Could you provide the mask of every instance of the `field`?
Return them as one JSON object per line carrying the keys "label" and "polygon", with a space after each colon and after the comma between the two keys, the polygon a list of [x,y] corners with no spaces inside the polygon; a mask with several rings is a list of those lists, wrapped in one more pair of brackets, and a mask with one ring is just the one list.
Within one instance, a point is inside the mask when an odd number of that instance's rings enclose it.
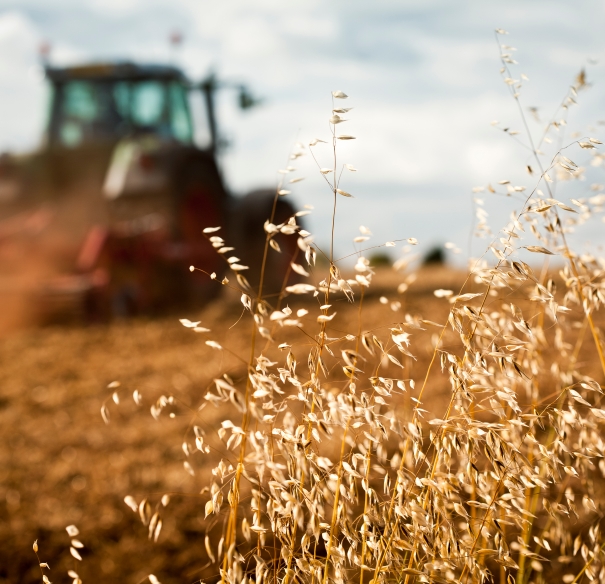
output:
{"label": "field", "polygon": [[[105,326],[64,326],[20,332],[1,341],[0,381],[3,389],[0,407],[0,429],[5,447],[1,450],[0,505],[0,582],[38,582],[40,575],[31,546],[37,538],[41,560],[50,562],[52,582],[65,581],[67,569],[76,569],[84,581],[139,582],[152,572],[164,582],[193,582],[209,568],[203,539],[209,525],[204,521],[204,496],[199,494],[219,457],[216,450],[193,466],[194,477],[182,467],[185,458],[181,445],[193,422],[213,433],[228,411],[210,406],[196,413],[213,378],[227,371],[235,379],[245,376],[245,367],[236,357],[214,351],[203,342],[207,335],[199,335],[179,324],[177,314],[154,320],[129,320]],[[415,283],[401,296],[395,290],[398,279],[387,268],[379,271],[372,291],[365,299],[362,328],[377,331],[402,320],[405,313],[443,323],[449,308],[448,302],[433,295],[434,289],[460,287],[464,274],[442,268],[421,270]],[[189,318],[194,317],[213,332],[208,335],[245,359],[250,336],[250,319],[241,318],[241,303],[225,295]],[[156,500],[166,493],[171,497],[158,543],[149,542],[146,528],[124,502],[125,495]],[[417,362],[407,357],[405,377],[421,380],[432,353],[434,326],[414,332]],[[427,418],[442,415],[451,393],[447,378],[436,370],[431,379]],[[332,322],[328,334],[338,334],[340,327],[357,319],[357,306],[342,300],[335,305],[340,319]],[[77,524],[83,544],[81,564],[69,555],[69,538],[64,527]],[[174,395],[173,418],[164,412],[156,421],[148,410],[160,395]],[[305,352],[309,340],[297,329],[282,329],[294,350]],[[413,406],[409,398],[418,393],[411,391],[399,401],[407,419]],[[588,349],[583,354],[586,372],[594,368],[595,352]],[[114,404],[108,384],[119,380],[120,404]],[[292,307],[310,306],[310,301],[289,297]],[[104,423],[99,410],[105,402],[111,423]],[[386,299],[404,303],[397,311],[385,303]],[[143,397],[138,407],[131,396],[135,388]]]}
{"label": "field", "polygon": [[[207,561],[203,546],[203,498],[196,495],[208,479],[210,465],[199,468],[194,478],[183,469],[182,439],[211,380],[226,368],[235,377],[246,371],[234,358],[230,364],[177,321],[179,316],[199,319],[215,333],[211,337],[245,358],[250,330],[249,319],[228,330],[241,317],[241,304],[235,299],[219,299],[196,315],[174,315],[157,320],[130,320],[106,326],[51,327],[15,334],[1,341],[0,373],[1,377],[0,430],[5,448],[1,449],[0,506],[0,582],[39,582],[39,571],[30,545],[38,538],[41,560],[50,562],[52,581],[61,582],[66,569],[77,562],[70,557],[66,525],[75,524],[80,528],[84,561],[77,570],[86,582],[95,580],[137,582],[149,572],[166,575],[163,582],[191,581]],[[460,273],[437,269],[426,271],[406,295],[406,311],[433,319],[445,318],[449,304],[432,296],[432,289],[462,283]],[[147,542],[146,529],[123,502],[125,496],[154,496],[173,493],[159,543]],[[386,326],[402,318],[402,311],[394,312],[378,300],[383,295],[398,300],[391,274],[384,269],[364,307],[364,327]],[[148,408],[162,394],[173,394],[178,400],[174,420],[164,416],[155,421]],[[99,410],[112,392],[106,385],[118,379],[123,397],[119,407],[109,399],[110,425],[104,424]],[[212,428],[219,420],[219,411],[211,407],[199,414],[197,423]],[[337,304],[340,320],[334,326],[356,317],[356,307],[342,300]],[[426,368],[430,345],[407,366],[420,372]],[[304,349],[308,341],[294,330],[287,335]],[[130,395],[137,388],[144,398],[139,408]],[[448,393],[447,379],[442,379],[436,395]],[[296,306],[309,303],[295,298]],[[428,336],[429,331],[418,331],[420,336]]]}

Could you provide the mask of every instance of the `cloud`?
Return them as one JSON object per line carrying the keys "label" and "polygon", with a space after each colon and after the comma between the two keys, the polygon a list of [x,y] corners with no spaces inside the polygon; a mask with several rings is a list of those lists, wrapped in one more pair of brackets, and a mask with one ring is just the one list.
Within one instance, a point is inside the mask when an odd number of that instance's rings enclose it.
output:
{"label": "cloud", "polygon": [[40,36],[36,28],[26,16],[16,11],[10,11],[0,15],[0,54],[5,56],[0,62],[0,150],[18,149],[33,143],[43,122],[45,113],[41,103],[44,98],[45,93],[40,70],[37,63],[37,48]]}
{"label": "cloud", "polygon": [[[51,3],[41,0],[0,1],[0,149],[33,147],[43,127],[44,97],[41,81],[34,75],[39,39],[50,39],[55,63],[117,58],[164,62],[175,58],[193,78],[201,78],[212,66],[222,78],[247,84],[266,101],[250,113],[236,110],[233,93],[226,89],[219,99],[220,121],[225,135],[233,142],[223,161],[228,182],[238,192],[273,183],[294,141],[327,135],[331,90],[341,88],[351,95],[352,110],[347,130],[359,139],[344,146],[342,155],[361,169],[349,188],[360,196],[342,208],[353,217],[372,221],[383,209],[370,204],[374,192],[391,198],[389,225],[403,223],[411,207],[426,218],[416,224],[432,237],[460,228],[451,226],[469,220],[468,193],[476,184],[522,175],[528,156],[523,146],[489,124],[496,117],[506,126],[522,129],[515,104],[501,80],[494,28],[501,25],[512,32],[500,41],[517,47],[518,72],[530,77],[523,89],[523,107],[538,106],[543,120],[549,119],[580,67],[586,66],[594,88],[579,97],[583,109],[570,112],[573,123],[582,129],[601,117],[605,91],[599,84],[603,66],[589,64],[586,57],[605,58],[605,49],[600,28],[605,7],[586,0],[578,0],[573,6],[560,0],[513,1],[503,4],[467,1],[336,0],[328,3],[317,0],[235,0],[211,3],[194,0],[57,0]],[[297,197],[321,201],[321,183],[303,182]],[[184,32],[185,42],[176,54],[168,47],[168,33],[176,28]],[[300,168],[310,177],[314,171],[309,159]],[[317,213],[311,224],[318,227],[322,221]],[[461,201],[459,214],[451,201]],[[532,125],[537,135],[542,126]],[[429,210],[437,216],[431,223]]]}

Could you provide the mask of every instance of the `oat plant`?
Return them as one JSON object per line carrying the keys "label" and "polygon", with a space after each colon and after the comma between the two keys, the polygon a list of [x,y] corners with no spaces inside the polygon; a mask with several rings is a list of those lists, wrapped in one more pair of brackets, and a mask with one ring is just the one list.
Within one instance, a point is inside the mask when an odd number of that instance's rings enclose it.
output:
{"label": "oat plant", "polygon": [[[270,216],[264,226],[266,241],[259,287],[253,290],[218,226],[204,231],[233,274],[216,283],[236,290],[252,329],[247,355],[234,352],[200,321],[181,320],[210,347],[243,365],[245,373],[224,372],[201,399],[183,443],[185,470],[195,474],[206,519],[203,581],[236,584],[414,583],[518,583],[605,581],[602,511],[605,468],[602,401],[605,360],[597,316],[605,299],[605,259],[571,251],[567,234],[601,211],[605,198],[598,185],[587,192],[579,178],[584,169],[571,158],[592,155],[592,164],[598,167],[600,141],[592,137],[572,138],[547,155],[541,150],[565,129],[567,113],[586,81],[580,75],[539,139],[533,139],[521,97],[523,78],[515,79],[513,49],[501,43],[505,31],[496,31],[504,82],[517,106],[523,131],[502,130],[527,149],[530,187],[516,186],[505,180],[484,189],[484,196],[507,195],[520,206],[489,244],[483,257],[473,261],[460,290],[434,290],[439,308],[426,315],[407,312],[405,296],[424,273],[411,274],[405,259],[396,263],[401,285],[382,303],[384,321],[363,321],[375,273],[368,256],[375,247],[396,245],[393,241],[371,245],[371,231],[364,227],[356,239],[355,268],[347,274],[334,250],[339,204],[356,204],[347,190],[356,168],[340,159],[340,141],[355,139],[343,130],[351,113],[345,92],[333,91],[327,136],[295,149],[290,162],[309,152],[333,204],[329,249],[322,249],[297,221],[305,210],[279,225]],[[291,269],[304,280],[283,288],[278,296],[264,297],[263,285],[269,254],[283,253],[274,239],[281,233],[297,239],[300,258],[290,258]],[[128,496],[126,501],[157,541],[170,498]],[[275,202],[301,180],[288,165],[275,192]],[[175,404],[175,397],[163,394],[151,408],[156,419]],[[355,317],[340,321],[335,306],[355,305]],[[567,201],[556,198],[555,189],[563,180],[574,194]],[[484,235],[491,233],[481,205],[477,230]],[[436,400],[436,388],[447,382],[450,392]],[[401,233],[401,239],[415,245],[414,234]],[[102,407],[107,422],[111,402]],[[111,388],[117,405],[120,388]]]}

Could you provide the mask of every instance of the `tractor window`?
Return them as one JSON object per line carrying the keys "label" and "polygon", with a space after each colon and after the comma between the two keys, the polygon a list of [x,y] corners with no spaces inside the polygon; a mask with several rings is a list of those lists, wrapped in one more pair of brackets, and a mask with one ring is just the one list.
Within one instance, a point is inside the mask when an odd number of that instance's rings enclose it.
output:
{"label": "tractor window", "polygon": [[157,128],[165,121],[166,105],[166,94],[164,84],[158,81],[144,81],[132,85],[131,108],[132,120],[136,126],[152,127]]}
{"label": "tractor window", "polygon": [[172,82],[169,87],[170,105],[170,120],[173,137],[179,141],[188,143],[192,141],[192,131],[185,88],[179,82]]}
{"label": "tractor window", "polygon": [[92,83],[81,81],[75,81],[67,84],[64,90],[63,111],[65,115],[85,121],[89,122],[98,117],[100,108],[99,99],[96,89]]}
{"label": "tractor window", "polygon": [[115,140],[137,132],[153,133],[160,137],[173,139],[187,143],[192,143],[192,127],[185,86],[177,81],[149,79],[145,80],[77,80],[69,81],[57,87],[57,100],[56,117],[51,126],[52,140],[71,148],[94,141]]}
{"label": "tractor window", "polygon": [[94,86],[90,83],[77,81],[69,83],[64,87],[63,92],[62,122],[59,129],[60,137],[61,141],[65,146],[72,147],[79,145],[83,140],[84,136],[84,125],[87,125],[98,116],[99,106]]}
{"label": "tractor window", "polygon": [[194,134],[193,139],[194,143],[201,149],[208,149],[211,145],[212,139],[208,121],[208,117],[207,108],[202,95],[200,91],[190,91],[188,97],[189,109],[192,120]]}
{"label": "tractor window", "polygon": [[75,147],[86,141],[113,136],[121,121],[120,117],[115,108],[109,84],[86,81],[70,81],[61,87],[60,105],[58,115],[58,134],[60,142],[66,147]]}

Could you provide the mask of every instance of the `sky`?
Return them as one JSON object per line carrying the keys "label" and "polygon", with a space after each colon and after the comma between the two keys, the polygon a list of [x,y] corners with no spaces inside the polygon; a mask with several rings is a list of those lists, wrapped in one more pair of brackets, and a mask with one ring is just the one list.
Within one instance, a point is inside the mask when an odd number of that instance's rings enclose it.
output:
{"label": "sky", "polygon": [[[0,151],[26,151],[36,147],[44,124],[46,95],[37,52],[41,42],[51,43],[51,63],[58,65],[113,59],[177,63],[195,80],[214,70],[224,80],[245,83],[263,103],[250,111],[239,111],[233,93],[226,89],[220,97],[219,124],[230,145],[220,161],[230,190],[239,194],[260,187],[273,187],[295,144],[328,137],[332,90],[344,90],[350,97],[341,105],[354,108],[339,129],[357,138],[340,144],[339,160],[354,165],[359,172],[343,174],[342,187],[355,197],[338,200],[335,243],[339,254],[350,253],[360,224],[372,229],[374,242],[418,238],[420,250],[450,241],[461,249],[460,259],[480,253],[487,242],[468,243],[473,224],[473,188],[506,179],[532,188],[535,180],[524,171],[531,158],[523,134],[513,137],[498,128],[524,129],[516,105],[500,75],[499,43],[515,47],[513,77],[526,76],[521,92],[521,102],[535,138],[539,136],[579,71],[585,67],[590,87],[577,96],[578,105],[570,111],[561,144],[570,142],[573,130],[605,140],[601,119],[605,119],[605,4],[589,0],[571,3],[558,0],[463,1],[349,0],[224,0],[217,2],[194,0],[0,0]],[[332,198],[310,155],[296,161],[297,174],[306,180],[293,186],[291,196],[297,205],[310,204],[315,208],[304,224],[323,246],[328,241]],[[482,194],[494,232],[505,225],[519,200]],[[603,224],[594,221],[575,237],[583,247],[605,242]],[[561,191],[567,198],[585,194],[591,181],[605,181],[596,169],[586,183],[569,185]],[[321,166],[331,166],[330,151],[320,144],[314,150]],[[171,48],[167,39],[173,29],[181,32],[185,41],[177,51]],[[580,165],[589,161],[587,152],[574,152]],[[511,34],[495,39],[494,29],[503,28]],[[528,110],[537,106],[538,122]]]}

